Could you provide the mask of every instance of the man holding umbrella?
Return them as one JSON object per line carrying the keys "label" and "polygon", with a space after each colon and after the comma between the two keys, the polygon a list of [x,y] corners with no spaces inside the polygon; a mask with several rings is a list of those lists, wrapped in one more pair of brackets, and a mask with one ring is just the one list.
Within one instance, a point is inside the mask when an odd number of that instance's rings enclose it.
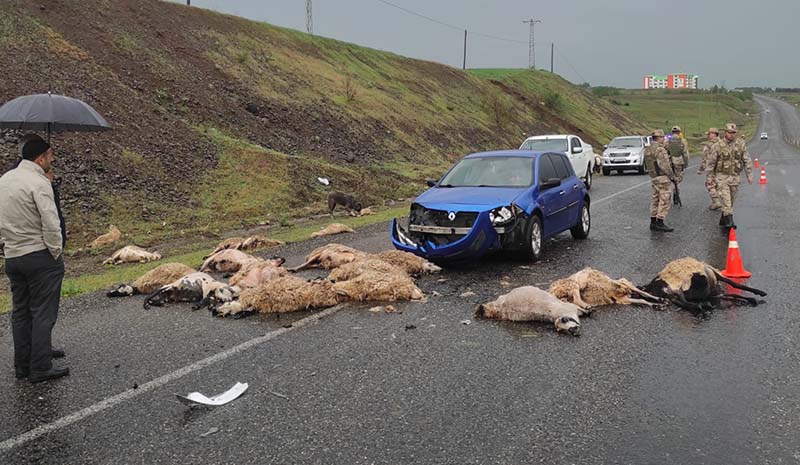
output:
{"label": "man holding umbrella", "polygon": [[51,344],[51,333],[57,319],[61,287],[64,272],[62,231],[50,181],[46,175],[50,170],[55,155],[49,144],[41,140],[31,140],[24,145],[20,165],[0,178],[0,242],[4,242],[5,269],[10,281],[13,295],[12,328],[15,350],[15,368],[17,378],[27,378],[34,383],[65,376],[70,372],[68,368],[57,368],[52,366],[53,350]]}

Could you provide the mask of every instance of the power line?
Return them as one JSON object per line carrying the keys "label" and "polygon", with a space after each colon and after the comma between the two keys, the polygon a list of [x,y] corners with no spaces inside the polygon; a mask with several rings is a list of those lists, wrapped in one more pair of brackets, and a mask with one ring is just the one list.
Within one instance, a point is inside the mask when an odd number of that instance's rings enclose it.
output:
{"label": "power line", "polygon": [[469,30],[471,34],[495,40],[512,43],[525,44],[528,42],[516,40],[479,32],[472,31],[467,28],[448,23],[431,17],[406,8],[402,6],[386,0],[375,0],[384,4],[429,21],[458,31]]}
{"label": "power line", "polygon": [[581,82],[588,82],[577,70],[566,57],[566,56],[561,53],[560,50],[556,49],[557,54],[558,53],[559,57],[563,59],[577,76],[583,81]]}

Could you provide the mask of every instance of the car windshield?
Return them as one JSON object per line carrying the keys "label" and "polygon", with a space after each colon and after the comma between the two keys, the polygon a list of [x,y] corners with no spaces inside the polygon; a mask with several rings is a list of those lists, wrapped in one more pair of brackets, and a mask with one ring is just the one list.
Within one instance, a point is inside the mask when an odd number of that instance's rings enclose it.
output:
{"label": "car windshield", "polygon": [[484,157],[466,158],[462,160],[444,177],[439,185],[441,187],[526,187],[531,185],[533,181],[533,159],[522,157],[494,157]]}
{"label": "car windshield", "polygon": [[638,137],[619,137],[614,139],[609,143],[608,148],[637,148],[642,147],[642,139]]}
{"label": "car windshield", "polygon": [[531,139],[524,142],[521,148],[523,150],[530,150],[542,152],[567,152],[567,140],[563,138],[558,139]]}

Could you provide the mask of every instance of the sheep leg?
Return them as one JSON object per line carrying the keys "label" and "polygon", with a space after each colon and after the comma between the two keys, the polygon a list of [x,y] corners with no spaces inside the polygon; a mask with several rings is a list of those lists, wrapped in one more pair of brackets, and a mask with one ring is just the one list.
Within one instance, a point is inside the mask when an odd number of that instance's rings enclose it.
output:
{"label": "sheep leg", "polygon": [[721,300],[725,300],[738,303],[745,302],[752,306],[758,306],[758,301],[754,298],[733,294],[726,293],[716,297]]}
{"label": "sheep leg", "polygon": [[664,304],[664,299],[651,294],[647,292],[642,289],[638,288],[632,283],[625,279],[620,279],[619,282],[621,284],[630,292],[637,295],[642,298],[648,300],[652,303],[659,304]]}
{"label": "sheep leg", "polygon": [[591,306],[590,305],[582,299],[579,288],[576,288],[573,292],[573,303],[583,309],[587,309]]}
{"label": "sheep leg", "polygon": [[702,312],[705,310],[702,306],[687,300],[682,293],[678,292],[670,292],[669,295],[671,301],[680,307],[689,310],[696,312]]}
{"label": "sheep leg", "polygon": [[647,300],[634,298],[630,297],[625,297],[618,302],[625,305],[644,305],[652,307],[658,305]]}
{"label": "sheep leg", "polygon": [[737,289],[744,290],[763,297],[767,295],[764,291],[754,288],[746,286],[742,284],[736,282],[724,276],[720,273],[714,270],[715,275],[716,275],[718,280],[727,284],[728,284]]}
{"label": "sheep leg", "polygon": [[317,260],[310,260],[296,267],[287,269],[290,272],[295,272],[304,270],[308,268],[313,268],[313,263]]}
{"label": "sheep leg", "polygon": [[171,288],[167,286],[160,288],[148,295],[145,299],[143,305],[143,309],[148,310],[152,306],[162,306],[163,302],[162,297],[164,293],[171,291]]}

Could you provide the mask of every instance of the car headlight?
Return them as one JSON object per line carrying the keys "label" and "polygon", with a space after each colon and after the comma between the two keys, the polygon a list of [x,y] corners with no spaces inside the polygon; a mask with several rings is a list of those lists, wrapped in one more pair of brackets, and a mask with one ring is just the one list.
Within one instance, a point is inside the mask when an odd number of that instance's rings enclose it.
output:
{"label": "car headlight", "polygon": [[504,206],[493,209],[489,214],[489,218],[493,225],[494,226],[498,226],[508,224],[516,218],[516,208],[513,206]]}

